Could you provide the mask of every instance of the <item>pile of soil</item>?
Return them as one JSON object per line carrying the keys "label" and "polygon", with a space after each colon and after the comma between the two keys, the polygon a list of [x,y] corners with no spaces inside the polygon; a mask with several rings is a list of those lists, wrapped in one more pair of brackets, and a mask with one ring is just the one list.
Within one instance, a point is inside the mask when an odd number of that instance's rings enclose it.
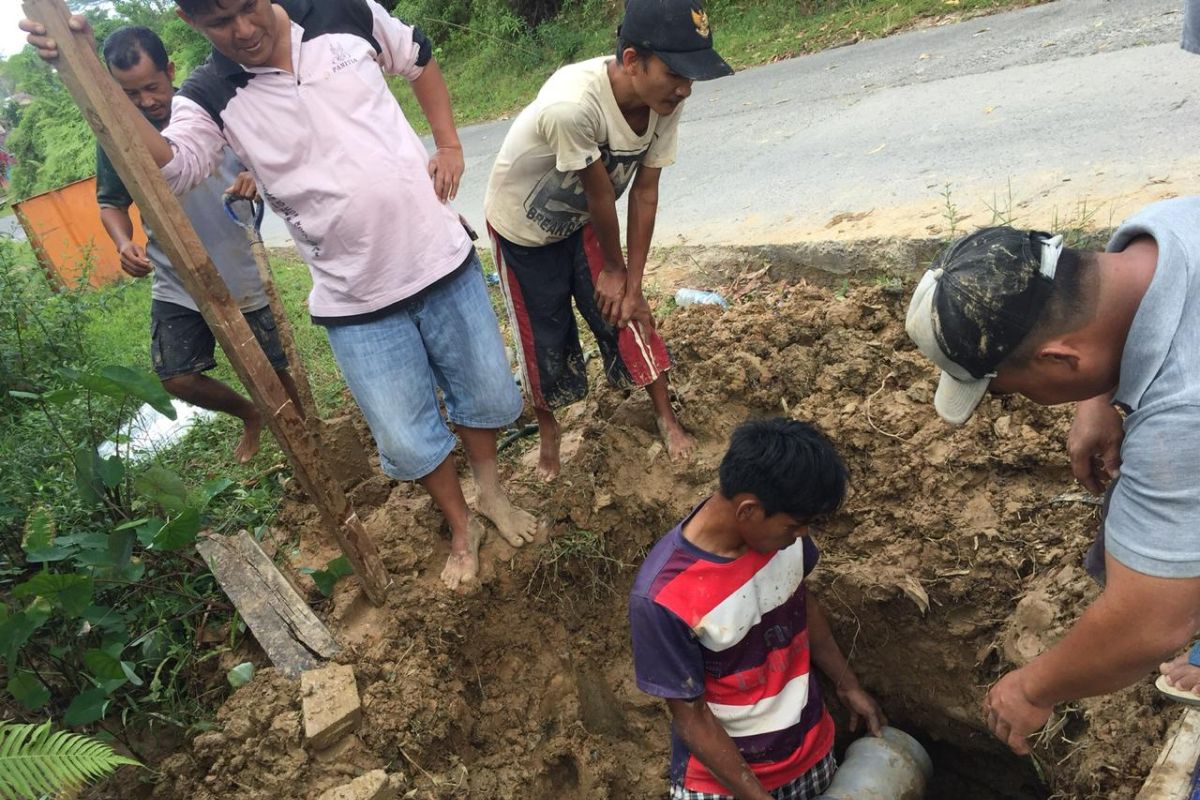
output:
{"label": "pile of soil", "polygon": [[[731,428],[748,416],[783,414],[814,421],[834,439],[852,470],[852,493],[843,512],[813,535],[823,554],[811,581],[855,670],[895,723],[924,739],[935,758],[934,798],[1134,797],[1177,710],[1159,701],[1147,681],[1121,693],[1060,709],[1033,759],[1016,759],[987,735],[978,708],[989,683],[1054,642],[1098,591],[1079,563],[1096,530],[1096,510],[1072,485],[1064,449],[1069,416],[1015,399],[991,400],[961,429],[940,423],[931,406],[936,374],[911,347],[903,331],[904,291],[873,285],[841,294],[802,284],[746,297],[733,308],[691,307],[672,313],[661,326],[679,364],[672,375],[684,422],[700,435],[699,453],[688,463],[672,464],[657,439],[646,395],[609,389],[594,375],[592,396],[567,414],[564,473],[548,487],[533,478],[531,440],[504,466],[517,501],[542,515],[550,528],[543,538],[517,552],[492,535],[483,548],[483,586],[470,597],[451,596],[437,582],[446,551],[443,522],[419,489],[372,480],[355,498],[396,582],[383,609],[367,608],[352,581],[342,581],[326,617],[345,647],[336,659],[354,665],[364,706],[362,727],[330,752],[312,755],[302,748],[299,685],[265,668],[225,703],[212,730],[163,763],[153,797],[186,800],[312,798],[370,768],[401,774],[402,798],[653,798],[665,796],[669,724],[663,704],[636,691],[630,658],[624,600],[640,557],[654,542],[714,487],[715,470]],[[332,554],[311,507],[293,501],[279,518],[280,533],[300,536],[309,566]]]}

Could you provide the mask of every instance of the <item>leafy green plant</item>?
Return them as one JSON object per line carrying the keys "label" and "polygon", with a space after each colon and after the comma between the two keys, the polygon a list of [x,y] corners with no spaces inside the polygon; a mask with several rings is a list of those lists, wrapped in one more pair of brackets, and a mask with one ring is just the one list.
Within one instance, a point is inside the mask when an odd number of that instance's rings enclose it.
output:
{"label": "leafy green plant", "polygon": [[340,556],[328,562],[325,568],[320,570],[306,567],[300,570],[303,574],[308,574],[313,580],[321,594],[326,597],[332,596],[335,585],[343,577],[353,574],[353,570],[346,556]]}
{"label": "leafy green plant", "polygon": [[117,754],[108,745],[85,736],[63,731],[52,731],[50,721],[37,725],[0,721],[0,798],[7,800],[34,800],[80,786],[106,776],[122,765],[142,766],[139,762]]}
{"label": "leafy green plant", "polygon": [[0,605],[0,640],[9,677],[7,691],[25,710],[58,709],[68,725],[88,725],[106,717],[116,705],[123,715],[140,712],[170,701],[182,671],[199,657],[192,648],[180,646],[193,638],[186,620],[224,606],[205,567],[188,552],[203,526],[210,502],[233,485],[229,478],[215,478],[195,490],[163,465],[134,466],[121,453],[130,435],[118,436],[114,454],[101,455],[94,424],[78,425],[77,416],[105,400],[123,412],[143,401],[173,419],[171,400],[153,374],[131,368],[110,366],[93,370],[64,367],[57,372],[60,382],[41,391],[13,390],[8,394],[37,408],[54,432],[74,483],[75,503],[35,505],[25,517],[20,542],[25,567],[11,571],[14,582]]}

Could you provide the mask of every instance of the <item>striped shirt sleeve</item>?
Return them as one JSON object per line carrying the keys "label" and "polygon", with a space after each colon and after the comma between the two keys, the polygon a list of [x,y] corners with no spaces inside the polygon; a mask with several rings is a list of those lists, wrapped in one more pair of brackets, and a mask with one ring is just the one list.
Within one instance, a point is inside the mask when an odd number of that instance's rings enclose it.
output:
{"label": "striped shirt sleeve", "polygon": [[639,689],[648,694],[667,699],[695,699],[704,695],[705,685],[704,658],[700,644],[693,632],[678,616],[647,597],[635,594],[630,597],[629,611],[636,682]]}

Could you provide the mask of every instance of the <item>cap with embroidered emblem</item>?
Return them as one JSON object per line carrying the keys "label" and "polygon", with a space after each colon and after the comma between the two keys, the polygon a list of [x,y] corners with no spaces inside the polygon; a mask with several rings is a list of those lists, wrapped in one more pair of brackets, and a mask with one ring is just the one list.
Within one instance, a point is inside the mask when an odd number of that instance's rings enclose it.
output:
{"label": "cap with embroidered emblem", "polygon": [[706,12],[697,0],[627,0],[624,18],[618,30],[618,36],[627,43],[648,49],[661,59],[672,71],[689,80],[709,80],[734,74],[733,69],[714,51],[711,27]]}

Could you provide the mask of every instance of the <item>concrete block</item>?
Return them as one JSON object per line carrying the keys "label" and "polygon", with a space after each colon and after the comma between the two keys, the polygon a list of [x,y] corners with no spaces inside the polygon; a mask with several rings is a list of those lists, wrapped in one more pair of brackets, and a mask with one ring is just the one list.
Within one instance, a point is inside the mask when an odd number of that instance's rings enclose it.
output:
{"label": "concrete block", "polygon": [[361,720],[360,700],[352,667],[345,665],[334,665],[323,668],[301,672],[301,692],[306,747],[317,750],[325,749],[356,729]]}
{"label": "concrete block", "polygon": [[383,769],[378,769],[367,773],[342,786],[336,787],[327,791],[320,796],[319,800],[395,800],[397,793],[394,787],[394,783]]}

